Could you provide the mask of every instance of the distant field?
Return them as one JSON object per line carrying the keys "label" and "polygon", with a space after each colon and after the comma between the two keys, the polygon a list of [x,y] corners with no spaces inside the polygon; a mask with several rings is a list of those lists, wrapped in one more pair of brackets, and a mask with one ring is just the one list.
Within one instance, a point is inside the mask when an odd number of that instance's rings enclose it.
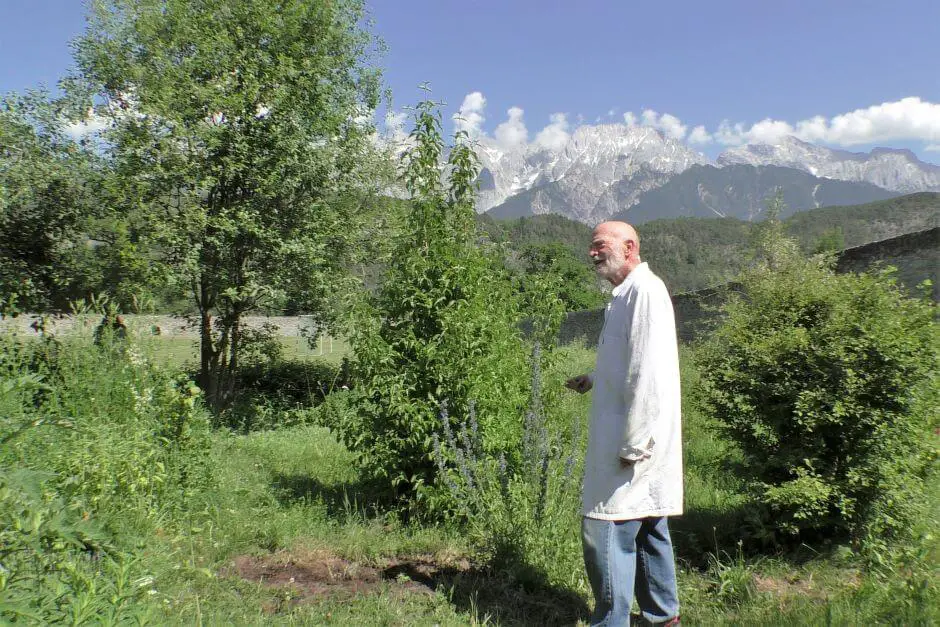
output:
{"label": "distant field", "polygon": [[[199,337],[184,319],[168,316],[149,316],[127,315],[125,319],[132,338],[151,346],[155,356],[173,367],[180,367],[187,363],[197,364],[198,358]],[[281,342],[287,358],[318,358],[338,362],[349,353],[350,347],[344,339],[325,336],[320,337],[316,347],[311,347],[301,334],[306,322],[305,317],[268,317],[255,316],[246,318],[246,325],[256,328],[266,323],[275,324],[281,335]],[[79,316],[46,316],[45,327],[50,334],[68,333],[91,336],[100,321],[100,316],[83,315]],[[34,314],[26,314],[13,318],[0,319],[0,331],[14,332],[25,337],[40,337],[35,327],[41,322],[41,316]]]}
{"label": "distant field", "polygon": [[[325,337],[320,339],[316,348],[310,347],[306,339],[302,337],[287,337],[281,336],[281,342],[285,352],[285,357],[299,359],[308,359],[321,358],[325,360],[338,362],[351,351],[345,339]],[[170,367],[181,367],[188,363],[196,364],[198,360],[198,349],[199,343],[197,338],[183,337],[155,337],[148,341],[152,347],[156,358],[164,360]]]}

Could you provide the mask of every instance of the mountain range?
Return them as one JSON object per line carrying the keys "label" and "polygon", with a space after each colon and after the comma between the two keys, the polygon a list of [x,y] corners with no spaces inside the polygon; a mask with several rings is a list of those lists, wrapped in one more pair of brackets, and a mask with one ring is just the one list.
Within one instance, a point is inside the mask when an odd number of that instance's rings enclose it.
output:
{"label": "mountain range", "polygon": [[591,225],[616,216],[637,224],[659,218],[690,216],[738,217],[749,221],[759,217],[767,197],[781,189],[791,212],[831,205],[848,205],[875,201],[917,191],[940,191],[940,166],[920,161],[911,151],[879,148],[867,153],[854,153],[817,146],[789,136],[774,144],[751,144],[726,150],[714,161],[652,127],[622,124],[582,125],[559,147],[549,148],[525,143],[508,149],[485,137],[476,147],[482,166],[477,208],[497,219],[554,213]]}

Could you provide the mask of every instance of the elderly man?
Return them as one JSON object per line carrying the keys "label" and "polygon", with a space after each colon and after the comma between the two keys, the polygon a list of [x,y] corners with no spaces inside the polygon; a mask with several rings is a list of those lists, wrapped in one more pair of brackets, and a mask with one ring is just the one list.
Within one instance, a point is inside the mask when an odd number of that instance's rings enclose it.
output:
{"label": "elderly man", "polygon": [[596,602],[592,625],[629,625],[631,605],[635,594],[643,618],[652,624],[679,625],[679,610],[674,557],[666,517],[682,513],[683,499],[679,367],[674,315],[670,297],[663,283],[639,257],[639,236],[630,224],[606,221],[594,229],[589,252],[598,274],[614,285],[598,344],[596,369],[592,374],[573,377],[566,385],[582,394],[594,388],[584,476],[582,534],[585,564]]}

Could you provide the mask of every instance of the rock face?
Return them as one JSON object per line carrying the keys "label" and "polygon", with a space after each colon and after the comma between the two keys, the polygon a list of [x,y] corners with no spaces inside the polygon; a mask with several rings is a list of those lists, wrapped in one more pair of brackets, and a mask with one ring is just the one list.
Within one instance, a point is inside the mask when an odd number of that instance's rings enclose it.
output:
{"label": "rock face", "polygon": [[[551,149],[523,143],[506,150],[493,139],[484,138],[476,149],[483,167],[478,181],[480,185],[477,209],[499,219],[553,213],[591,225],[641,205],[649,206],[651,198],[664,199],[653,193],[680,175],[685,175],[681,186],[688,187],[688,172],[703,175],[701,201],[705,203],[717,193],[712,184],[715,176],[712,170],[738,166],[771,166],[794,169],[821,180],[812,184],[821,186],[811,193],[812,203],[805,202],[805,194],[783,189],[787,195],[801,197],[799,208],[810,208],[824,204],[851,204],[920,191],[940,191],[940,166],[922,162],[911,151],[879,148],[867,153],[854,153],[820,147],[789,136],[776,144],[752,144],[727,150],[713,163],[697,151],[651,127],[621,124],[580,125],[560,147]],[[754,198],[746,212],[741,204],[714,211],[747,218],[759,214],[759,204],[752,207]],[[828,180],[863,185],[853,189],[824,182]],[[872,191],[872,185],[887,191],[886,195]],[[743,199],[738,189],[727,194]],[[665,205],[673,206],[680,201],[674,197]],[[675,212],[648,217],[674,217]],[[692,167],[711,165],[710,171]],[[690,209],[685,215],[703,215]],[[687,192],[681,201],[689,205]],[[740,173],[729,173],[730,178],[740,177]]]}
{"label": "rock face", "polygon": [[639,224],[660,218],[695,217],[732,217],[748,221],[760,218],[768,200],[781,190],[787,211],[781,219],[795,212],[827,206],[861,204],[894,197],[895,193],[868,183],[841,181],[817,177],[798,169],[774,166],[730,165],[722,168],[696,165],[673,177],[666,183],[642,195],[637,203],[615,214],[613,218]]}
{"label": "rock face", "polygon": [[787,137],[777,144],[752,144],[727,150],[718,157],[716,164],[722,166],[738,164],[783,166],[802,170],[816,176],[846,181],[865,182],[899,193],[911,193],[921,191],[940,191],[940,166],[923,162],[908,150],[877,148],[868,153],[855,153],[816,146],[792,137]]}
{"label": "rock face", "polygon": [[[611,124],[579,127],[558,151],[533,147],[520,147],[506,152],[492,142],[482,143],[478,151],[484,169],[480,176],[481,190],[478,202],[478,211],[492,210],[494,217],[514,217],[547,213],[557,213],[585,223],[597,222],[611,216],[615,199],[621,203],[633,203],[646,189],[652,189],[692,165],[709,163],[705,156],[649,127]],[[613,196],[604,194],[616,183],[618,190]]]}

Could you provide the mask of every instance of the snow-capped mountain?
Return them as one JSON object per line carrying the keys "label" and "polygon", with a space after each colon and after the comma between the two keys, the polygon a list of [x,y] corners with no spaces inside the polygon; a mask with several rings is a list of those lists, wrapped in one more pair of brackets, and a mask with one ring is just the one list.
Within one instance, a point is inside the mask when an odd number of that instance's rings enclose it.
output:
{"label": "snow-capped mountain", "polygon": [[[665,182],[673,175],[683,171],[692,165],[709,163],[706,157],[654,128],[621,124],[579,126],[558,151],[531,145],[504,150],[491,140],[483,140],[476,151],[484,167],[480,177],[481,188],[477,209],[483,211],[502,205],[493,215],[499,217],[547,213],[558,213],[583,222],[595,222],[610,216],[617,210],[636,201],[640,194]],[[620,204],[614,208],[607,190],[618,183],[617,200]]]}
{"label": "snow-capped mountain", "polygon": [[751,144],[727,150],[718,157],[717,166],[724,166],[734,164],[763,165],[774,165],[800,169],[815,176],[846,181],[867,182],[889,190],[901,193],[911,193],[921,191],[940,191],[940,166],[922,162],[909,150],[877,148],[868,153],[856,153],[817,146],[790,136],[775,144]]}
{"label": "snow-capped mountain", "polygon": [[754,166],[747,164],[732,164],[720,168],[710,165],[694,166],[674,176],[666,183],[642,195],[638,202],[611,217],[637,225],[661,218],[694,217],[732,217],[748,221],[760,219],[769,199],[773,198],[777,190],[781,190],[786,207],[780,217],[784,218],[796,212],[825,206],[862,204],[894,197],[898,193],[864,182],[844,181],[814,176],[802,170],[778,166]]}
{"label": "snow-capped mountain", "polygon": [[[559,148],[549,149],[535,143],[503,148],[492,138],[484,137],[476,147],[482,166],[477,209],[500,219],[553,212],[591,225],[627,211],[649,197],[663,203],[669,198],[690,209],[688,194],[689,176],[707,176],[697,188],[707,189],[717,180],[714,169],[741,165],[769,167],[760,180],[794,181],[792,175],[773,171],[777,168],[792,168],[823,180],[816,188],[827,190],[826,201],[838,204],[860,196],[872,201],[878,198],[921,191],[940,191],[940,167],[920,160],[908,150],[877,148],[868,153],[856,153],[817,146],[789,136],[774,144],[751,144],[726,150],[713,163],[701,153],[649,126],[618,124],[580,125]],[[652,193],[694,166],[711,165],[712,169],[697,169],[682,179],[683,197]],[[734,203],[745,202],[740,186],[719,193],[728,198],[730,215],[743,211],[751,218],[760,213]],[[663,218],[679,209],[679,205],[662,207]],[[698,200],[709,207],[709,198],[719,191],[711,190]],[[847,185],[825,185],[827,179]],[[886,190],[883,195],[872,186]]]}

